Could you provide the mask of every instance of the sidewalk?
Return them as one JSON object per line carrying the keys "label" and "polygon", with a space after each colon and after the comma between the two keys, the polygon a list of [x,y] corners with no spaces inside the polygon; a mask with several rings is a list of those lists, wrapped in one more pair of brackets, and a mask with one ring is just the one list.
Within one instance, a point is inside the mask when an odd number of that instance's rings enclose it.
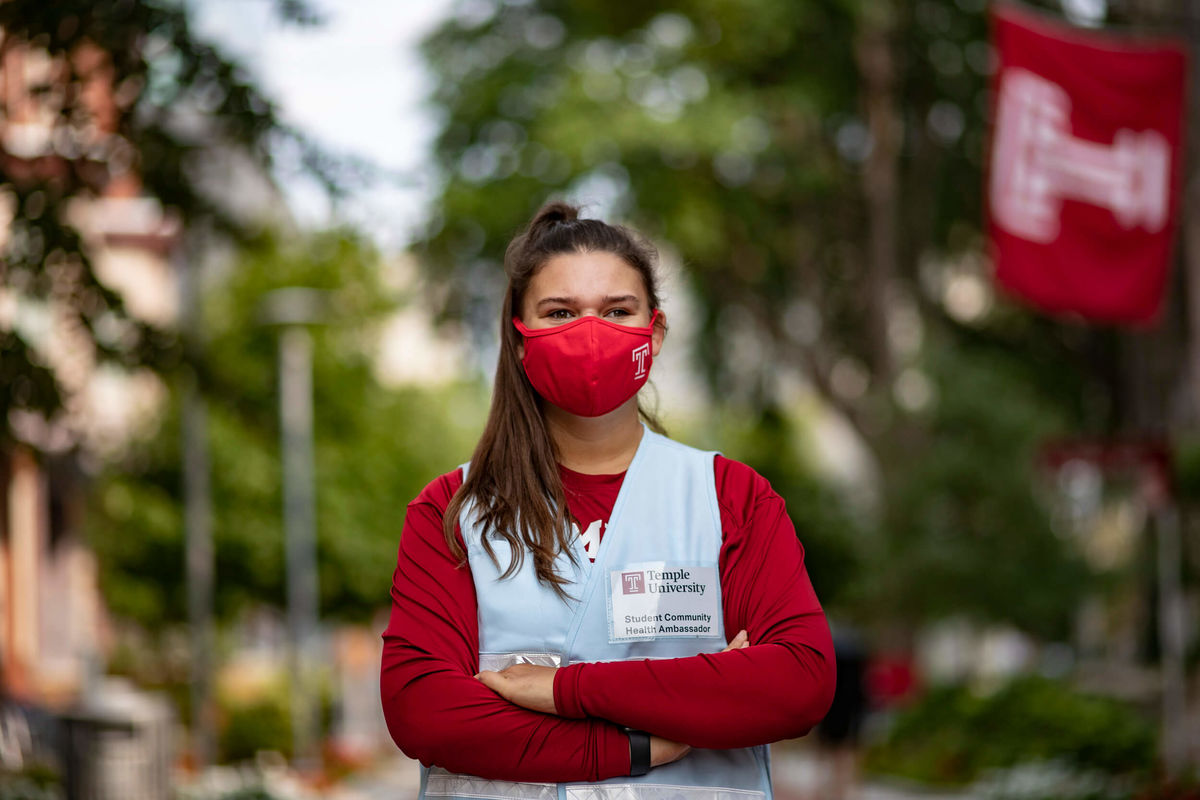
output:
{"label": "sidewalk", "polygon": [[420,783],[418,762],[408,758],[397,752],[395,757],[368,771],[354,775],[343,786],[345,793],[342,797],[346,800],[413,800],[417,797]]}

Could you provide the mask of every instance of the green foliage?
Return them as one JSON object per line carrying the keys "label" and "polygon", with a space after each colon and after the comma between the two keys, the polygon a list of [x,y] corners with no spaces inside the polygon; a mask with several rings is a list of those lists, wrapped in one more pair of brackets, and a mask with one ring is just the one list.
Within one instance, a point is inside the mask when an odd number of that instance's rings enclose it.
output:
{"label": "green foliage", "polygon": [[266,697],[250,703],[227,708],[224,712],[225,719],[220,731],[219,742],[219,759],[221,763],[227,763],[251,760],[261,751],[274,751],[290,758],[293,743],[289,705],[277,697]]}
{"label": "green foliage", "polygon": [[43,765],[34,765],[15,772],[4,771],[0,772],[0,800],[59,800],[63,795],[61,779],[57,771]]}
{"label": "green foliage", "polygon": [[1135,800],[1149,800],[1148,791],[1138,786],[1143,782],[1126,776],[1117,776],[1095,769],[1082,769],[1060,761],[1034,761],[1008,768],[991,770],[971,789],[983,800]]}
{"label": "green foliage", "polygon": [[1175,483],[1175,489],[1182,502],[1195,506],[1200,504],[1200,439],[1194,436],[1180,438],[1174,443],[1173,462],[1172,467]]}
{"label": "green foliage", "polygon": [[984,620],[1007,620],[1034,634],[1055,638],[1067,637],[1078,600],[1093,580],[1079,553],[1051,529],[1045,509],[1034,494],[1037,447],[1041,439],[1066,427],[1065,414],[1040,390],[1030,368],[1015,355],[962,346],[951,341],[927,348],[924,367],[934,382],[936,399],[920,427],[888,444],[899,451],[885,456],[896,470],[885,482],[886,525],[890,534],[871,554],[866,571],[872,583],[859,594],[865,605],[883,604],[903,619],[922,620],[950,611]]}
{"label": "green foliage", "polygon": [[870,749],[865,766],[871,772],[896,775],[932,784],[965,784],[977,779],[987,770],[1037,761],[1058,761],[1076,768],[1115,774],[1148,774],[1154,764],[1156,741],[1153,725],[1139,713],[1117,700],[1077,692],[1065,683],[1034,677],[1018,678],[996,692],[981,697],[963,686],[934,688],[912,707],[899,713],[886,740]]}
{"label": "green foliage", "polygon": [[[332,192],[341,191],[350,179],[363,180],[362,166],[330,155],[279,119],[272,102],[257,88],[244,68],[192,31],[184,4],[149,0],[13,0],[0,4],[0,23],[6,51],[19,56],[22,50],[56,60],[42,80],[36,67],[22,72],[37,83],[24,88],[44,107],[38,117],[49,124],[43,152],[8,152],[9,139],[0,144],[0,202],[14,211],[0,254],[0,283],[31,309],[50,306],[74,327],[74,334],[90,341],[99,359],[122,365],[171,370],[182,357],[176,335],[128,314],[121,296],[99,280],[70,204],[104,195],[110,183],[136,177],[134,184],[189,229],[221,232],[240,240],[255,233],[256,224],[244,208],[235,207],[228,192],[211,184],[216,165],[235,155],[240,169],[266,182],[274,166],[312,175]],[[0,380],[14,391],[0,393],[0,440],[8,437],[8,409],[28,409],[52,418],[64,404],[63,389],[37,349],[44,344],[38,330],[21,325],[0,334]],[[303,0],[278,0],[278,13],[286,20],[307,25],[317,19]]]}
{"label": "green foliage", "polygon": [[[373,376],[371,341],[378,326],[400,301],[380,283],[380,258],[369,246],[345,232],[329,232],[285,245],[265,241],[248,251],[225,281],[213,286],[205,310],[209,333],[201,379],[208,406],[218,613],[223,619],[252,603],[284,604],[282,509],[275,330],[260,324],[260,299],[273,288],[301,285],[330,291],[330,319],[314,329],[314,420],[319,581],[322,615],[364,621],[386,602],[405,506],[430,479],[468,458],[485,400],[473,386],[386,389]],[[153,438],[135,447],[96,484],[89,521],[91,539],[100,558],[104,593],[113,611],[153,627],[185,618],[181,454],[177,391],[173,391],[166,415]]]}
{"label": "green foliage", "polygon": [[[277,752],[289,760],[293,752],[293,731],[291,725],[293,695],[289,681],[282,672],[273,679],[262,685],[235,692],[218,693],[218,762],[231,764],[252,761],[262,752]],[[328,673],[318,676],[317,690],[319,697],[319,730],[328,730],[332,722],[333,706],[331,689]]]}
{"label": "green foliage", "polygon": [[232,791],[221,795],[219,800],[280,800],[279,796],[270,792],[265,786],[251,786],[238,789]]}
{"label": "green foliage", "polygon": [[773,489],[785,500],[788,512],[805,551],[805,564],[815,591],[825,608],[840,610],[862,568],[865,541],[862,520],[854,515],[846,497],[823,480],[804,456],[806,442],[802,427],[780,409],[770,409],[754,421],[730,415],[721,418],[722,423],[699,437],[705,446],[720,447],[725,455],[748,464],[769,481]]}

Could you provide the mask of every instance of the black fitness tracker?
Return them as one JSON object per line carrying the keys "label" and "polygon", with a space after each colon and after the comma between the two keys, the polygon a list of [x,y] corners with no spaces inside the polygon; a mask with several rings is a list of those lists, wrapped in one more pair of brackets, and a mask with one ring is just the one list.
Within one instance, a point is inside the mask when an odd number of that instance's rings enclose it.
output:
{"label": "black fitness tracker", "polygon": [[651,765],[650,735],[644,731],[632,730],[626,730],[629,738],[630,754],[630,761],[631,765],[629,775],[633,777],[645,775],[649,772]]}

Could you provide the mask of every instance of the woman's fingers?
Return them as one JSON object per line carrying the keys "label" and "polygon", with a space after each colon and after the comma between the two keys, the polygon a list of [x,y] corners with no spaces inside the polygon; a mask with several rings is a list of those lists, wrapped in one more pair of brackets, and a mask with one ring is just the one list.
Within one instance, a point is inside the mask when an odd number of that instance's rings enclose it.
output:
{"label": "woman's fingers", "polygon": [[493,671],[482,671],[474,676],[483,684],[497,693],[504,696],[505,684],[505,680],[501,673]]}
{"label": "woman's fingers", "polygon": [[688,745],[676,742],[652,735],[650,739],[651,751],[651,766],[658,766],[676,761],[688,753],[692,748]]}
{"label": "woman's fingers", "polygon": [[732,650],[741,649],[750,645],[747,631],[743,629],[733,638],[722,652],[727,652]]}

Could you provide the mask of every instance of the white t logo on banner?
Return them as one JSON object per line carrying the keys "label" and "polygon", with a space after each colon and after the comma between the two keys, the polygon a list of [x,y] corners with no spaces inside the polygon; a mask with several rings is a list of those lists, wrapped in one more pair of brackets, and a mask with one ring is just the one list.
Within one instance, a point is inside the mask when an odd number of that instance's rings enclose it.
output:
{"label": "white t logo on banner", "polygon": [[1126,229],[1140,225],[1151,232],[1161,231],[1168,220],[1171,152],[1167,141],[1158,131],[1118,129],[1111,146],[1073,137],[1070,128],[1071,100],[1062,87],[1025,69],[1011,67],[1001,75],[993,152],[990,202],[995,223],[1014,235],[1040,244],[1054,241],[1059,234],[1061,200],[1068,198],[1111,209],[1119,224]]}

